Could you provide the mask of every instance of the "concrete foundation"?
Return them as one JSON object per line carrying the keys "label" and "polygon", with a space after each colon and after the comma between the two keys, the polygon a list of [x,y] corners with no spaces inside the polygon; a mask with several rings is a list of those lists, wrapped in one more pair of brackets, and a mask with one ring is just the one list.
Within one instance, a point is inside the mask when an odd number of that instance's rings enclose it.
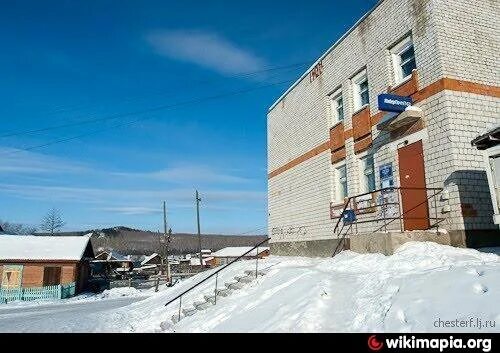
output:
{"label": "concrete foundation", "polygon": [[444,245],[453,245],[449,233],[439,233],[431,231],[414,231],[412,232],[396,232],[364,234],[354,235],[350,240],[350,250],[359,253],[381,253],[385,255],[392,255],[400,247],[405,243],[414,241],[425,242],[429,241]]}
{"label": "concrete foundation", "polygon": [[[293,256],[316,257],[331,257],[339,243],[340,239],[329,239],[327,240],[322,240],[291,242],[278,242],[270,244],[270,249],[271,255],[278,256]],[[345,248],[349,249],[349,239],[344,239]]]}

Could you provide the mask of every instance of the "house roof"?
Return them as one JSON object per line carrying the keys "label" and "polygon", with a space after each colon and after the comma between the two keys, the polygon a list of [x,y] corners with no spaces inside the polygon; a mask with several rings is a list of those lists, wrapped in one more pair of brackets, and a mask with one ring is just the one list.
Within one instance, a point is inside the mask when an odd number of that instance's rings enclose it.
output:
{"label": "house roof", "polygon": [[77,261],[81,260],[89,243],[90,239],[88,235],[79,237],[61,236],[29,236],[7,235],[2,235],[0,238],[0,261],[5,260],[26,260],[30,261],[37,260],[58,261],[62,260],[73,261]]}
{"label": "house roof", "polygon": [[[191,258],[190,261],[190,265],[193,266],[200,266],[200,261],[199,257],[197,258]],[[212,260],[213,258],[214,257],[210,257],[208,258],[204,258],[202,259],[203,263],[203,266],[206,266],[208,261]]]}
{"label": "house roof", "polygon": [[142,262],[141,261],[141,265],[145,265],[146,264],[153,259],[158,256],[160,255],[156,253],[153,254],[149,256],[146,256]]}
{"label": "house roof", "polygon": [[500,144],[500,126],[497,126],[496,128],[478,137],[472,141],[472,145],[476,147],[480,150],[485,150],[498,145]]}
{"label": "house roof", "polygon": [[212,254],[213,257],[237,257],[241,256],[246,253],[249,252],[249,254],[244,255],[249,257],[256,256],[261,253],[267,250],[269,250],[269,247],[260,247],[258,248],[258,252],[257,254],[257,249],[254,249],[250,252],[249,251],[253,248],[251,247],[229,247],[222,249]]}

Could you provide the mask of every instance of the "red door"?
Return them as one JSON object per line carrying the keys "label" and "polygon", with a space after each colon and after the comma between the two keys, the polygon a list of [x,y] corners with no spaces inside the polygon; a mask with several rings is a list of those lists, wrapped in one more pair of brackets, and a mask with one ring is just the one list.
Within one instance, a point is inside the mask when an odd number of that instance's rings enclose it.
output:
{"label": "red door", "polygon": [[429,219],[428,198],[427,193],[425,189],[426,185],[422,141],[417,142],[401,148],[398,150],[399,158],[399,168],[403,215],[404,229],[408,231],[415,230],[424,230],[429,229],[430,225]]}

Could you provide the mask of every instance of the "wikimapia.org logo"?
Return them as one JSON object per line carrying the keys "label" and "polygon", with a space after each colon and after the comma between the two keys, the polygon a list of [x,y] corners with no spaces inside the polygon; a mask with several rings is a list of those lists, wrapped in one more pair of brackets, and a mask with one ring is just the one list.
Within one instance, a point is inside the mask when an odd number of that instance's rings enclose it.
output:
{"label": "wikimapia.org logo", "polygon": [[384,347],[388,350],[393,349],[434,349],[440,352],[453,349],[472,349],[484,352],[492,352],[492,339],[473,338],[465,340],[451,336],[448,338],[443,339],[437,338],[416,338],[414,335],[409,338],[405,335],[401,336],[398,338],[388,338],[384,340],[379,340],[376,335],[373,335],[368,338],[368,346],[370,350],[376,352],[381,351]]}

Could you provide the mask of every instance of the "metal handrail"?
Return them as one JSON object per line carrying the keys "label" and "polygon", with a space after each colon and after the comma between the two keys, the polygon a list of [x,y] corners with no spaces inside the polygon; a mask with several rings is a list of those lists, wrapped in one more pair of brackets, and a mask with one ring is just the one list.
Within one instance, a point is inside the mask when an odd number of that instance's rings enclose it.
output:
{"label": "metal handrail", "polygon": [[[371,233],[369,234],[372,235],[378,232],[389,224],[393,223],[395,220],[399,220],[403,219],[403,216],[410,212],[414,210],[418,207],[426,203],[432,198],[434,198],[443,192],[443,188],[434,188],[400,187],[391,187],[389,188],[384,188],[380,189],[370,192],[350,197],[348,199],[334,229],[334,234],[336,232],[345,212],[350,204],[351,200],[364,196],[372,194],[379,192],[390,190],[419,190],[434,191],[433,195],[427,197],[425,201],[422,202],[410,209],[400,214],[399,218],[392,218],[389,223],[384,223],[384,225]],[[347,235],[352,227],[351,223],[349,228],[343,235],[339,240],[332,257],[336,255],[341,243],[343,244]],[[445,220],[435,217],[436,223],[432,226],[430,228],[438,227],[439,231],[439,224]],[[341,234],[345,227],[346,223],[344,223],[339,233]],[[373,221],[367,221],[362,223],[369,223]],[[423,218],[411,218],[414,219],[425,219]],[[437,213],[437,205],[435,205],[436,211]],[[430,218],[424,218],[429,220]],[[388,219],[385,218],[384,221]]]}
{"label": "metal handrail", "polygon": [[[410,187],[391,187],[387,188],[383,188],[361,194],[354,196],[349,197],[345,203],[345,205],[334,229],[335,234],[337,230],[345,212],[351,201],[354,199],[369,195],[380,192],[392,190],[416,190],[437,191],[443,191],[443,189],[442,188]],[[429,197],[427,200],[430,199]]]}
{"label": "metal handrail", "polygon": [[[236,262],[243,258],[254,250],[261,246],[265,243],[269,241],[271,238],[266,238],[251,249],[235,259],[224,266],[193,286],[183,292],[165,304],[165,307],[179,299],[180,299],[186,294],[199,286],[203,283],[216,276],[222,271]],[[257,256],[258,258],[258,253]]]}

